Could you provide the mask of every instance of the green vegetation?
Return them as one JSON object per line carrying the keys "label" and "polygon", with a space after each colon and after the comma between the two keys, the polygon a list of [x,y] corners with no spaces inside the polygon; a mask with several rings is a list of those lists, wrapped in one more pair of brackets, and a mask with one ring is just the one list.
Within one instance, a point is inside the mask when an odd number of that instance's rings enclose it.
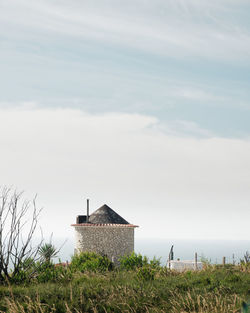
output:
{"label": "green vegetation", "polygon": [[224,266],[207,264],[202,271],[188,271],[181,273],[169,270],[165,267],[160,266],[158,259],[151,260],[135,253],[120,260],[121,266],[118,268],[114,266],[107,257],[98,255],[94,253],[84,253],[77,256],[73,256],[70,265],[56,265],[46,259],[35,263],[30,259],[23,264],[24,270],[20,272],[20,278],[12,282],[6,281],[0,285],[0,312],[18,313],[23,312],[34,312],[38,313],[61,312],[73,313],[82,312],[165,312],[178,313],[182,312],[219,313],[241,312],[245,306],[244,312],[249,312],[247,303],[250,299],[250,264],[244,260],[238,265],[229,265]]}
{"label": "green vegetation", "polygon": [[[51,243],[43,243],[43,239],[36,247],[32,243],[33,236],[36,230],[40,210],[36,208],[35,198],[32,202],[21,200],[22,193],[13,192],[11,188],[3,187],[0,191],[0,312],[11,313],[42,313],[63,312],[67,313],[94,312],[159,312],[182,313],[188,312],[209,313],[224,313],[237,312],[250,313],[249,303],[250,299],[250,256],[247,251],[239,265],[228,265],[224,266],[212,265],[204,259],[204,270],[195,272],[189,271],[178,273],[161,266],[159,259],[150,260],[146,257],[135,253],[121,258],[119,267],[115,266],[107,257],[89,252],[73,256],[69,264],[53,264],[53,260],[60,250]],[[30,221],[25,218],[31,216]]]}
{"label": "green vegetation", "polygon": [[58,252],[59,252],[54,245],[50,242],[51,243],[45,243],[38,248],[38,254],[39,254],[41,259],[45,262],[51,262],[51,259],[57,257]]}

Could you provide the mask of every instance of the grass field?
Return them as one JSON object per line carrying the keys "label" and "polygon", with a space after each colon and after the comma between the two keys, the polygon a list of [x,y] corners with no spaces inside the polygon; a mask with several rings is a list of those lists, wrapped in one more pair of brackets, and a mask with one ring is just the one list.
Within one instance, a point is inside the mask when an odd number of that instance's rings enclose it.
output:
{"label": "grass field", "polygon": [[[49,270],[43,269],[43,276],[38,276],[29,282],[25,280],[0,286],[0,311],[13,313],[26,312],[68,312],[168,312],[177,313],[184,312],[215,313],[250,312],[246,305],[250,298],[250,269],[248,265],[228,265],[224,266],[214,265],[207,265],[202,271],[194,272],[188,271],[181,273],[170,271],[166,268],[159,266],[157,262],[140,264],[131,262],[119,269],[114,269],[97,266],[90,262],[88,266],[79,267],[79,260],[67,268],[50,266]],[[242,305],[246,303],[244,312]]]}

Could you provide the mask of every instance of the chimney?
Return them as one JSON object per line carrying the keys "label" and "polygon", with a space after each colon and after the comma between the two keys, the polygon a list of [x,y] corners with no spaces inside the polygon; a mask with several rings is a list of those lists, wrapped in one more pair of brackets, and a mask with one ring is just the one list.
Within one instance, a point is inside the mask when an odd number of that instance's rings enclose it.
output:
{"label": "chimney", "polygon": [[87,212],[86,219],[86,223],[89,223],[89,199],[87,199]]}

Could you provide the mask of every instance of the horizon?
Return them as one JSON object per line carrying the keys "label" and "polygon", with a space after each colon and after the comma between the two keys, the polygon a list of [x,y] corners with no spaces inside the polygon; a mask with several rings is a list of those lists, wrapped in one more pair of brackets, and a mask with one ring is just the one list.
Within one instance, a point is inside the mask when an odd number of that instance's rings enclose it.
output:
{"label": "horizon", "polygon": [[[174,245],[174,261],[178,258],[182,260],[193,260],[196,252],[198,255],[198,260],[206,260],[214,264],[222,264],[222,258],[226,257],[226,263],[240,262],[246,252],[249,251],[250,240],[214,240],[185,239],[155,238],[136,238],[135,234],[135,253],[139,253],[151,259],[155,257],[161,260],[162,265],[167,262],[168,257],[171,246]],[[60,251],[58,257],[54,260],[59,259],[64,262],[69,261],[74,252],[74,238],[69,238]],[[59,238],[55,237],[51,242],[57,247],[61,246],[65,238]]]}

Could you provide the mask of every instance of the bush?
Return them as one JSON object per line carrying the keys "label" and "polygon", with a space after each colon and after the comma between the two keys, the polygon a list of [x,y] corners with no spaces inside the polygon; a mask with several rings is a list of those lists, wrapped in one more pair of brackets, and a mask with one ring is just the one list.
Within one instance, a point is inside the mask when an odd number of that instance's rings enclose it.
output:
{"label": "bush", "polygon": [[148,264],[148,259],[145,255],[144,258],[141,254],[137,254],[133,252],[129,255],[126,255],[120,258],[119,260],[121,269],[132,270],[136,268],[139,268],[143,266]]}
{"label": "bush", "polygon": [[140,268],[147,265],[153,268],[158,268],[160,265],[160,260],[155,258],[155,256],[152,260],[148,261],[150,260],[145,256],[140,255],[142,254],[137,254],[134,252],[133,251],[130,255],[121,257],[119,260],[121,268],[122,269],[129,270],[133,270],[137,268]]}
{"label": "bush", "polygon": [[157,271],[153,268],[147,265],[143,265],[145,266],[140,267],[137,272],[137,277],[139,280],[146,281],[150,281],[154,280],[156,272]]}
{"label": "bush", "polygon": [[41,283],[52,282],[56,282],[60,280],[61,276],[62,273],[66,271],[67,270],[62,267],[55,267],[55,265],[51,262],[46,262],[42,263],[37,263],[37,274],[36,278],[37,282]]}
{"label": "bush", "polygon": [[82,252],[82,253],[72,256],[71,263],[69,267],[72,272],[76,272],[78,271],[82,272],[89,271],[97,272],[104,271],[111,271],[113,268],[113,263],[109,260],[107,256],[102,256],[93,252]]}
{"label": "bush", "polygon": [[157,259],[155,256],[149,263],[152,268],[154,268],[159,269],[160,267],[160,259]]}

